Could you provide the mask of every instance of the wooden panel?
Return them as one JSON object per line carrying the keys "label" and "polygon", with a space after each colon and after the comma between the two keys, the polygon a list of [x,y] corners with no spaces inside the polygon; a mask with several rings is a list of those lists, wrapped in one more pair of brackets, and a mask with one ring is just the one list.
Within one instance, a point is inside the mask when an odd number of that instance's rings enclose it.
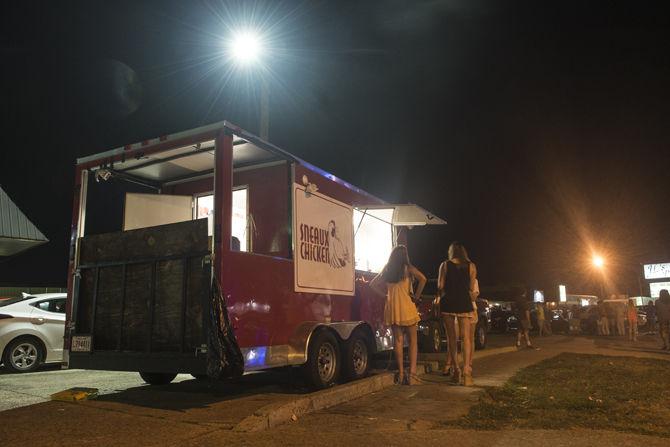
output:
{"label": "wooden panel", "polygon": [[94,335],[94,348],[97,350],[116,350],[118,341],[118,332],[120,328],[121,318],[121,310],[123,286],[122,266],[113,266],[100,269],[98,284],[98,292],[96,301]]}
{"label": "wooden panel", "polygon": [[121,349],[132,351],[145,351],[148,347],[149,321],[149,312],[151,293],[152,263],[145,264],[136,264],[127,266],[126,280],[126,300],[123,318],[124,323],[122,336]]}
{"label": "wooden panel", "polygon": [[204,268],[203,263],[203,258],[194,258],[189,262],[187,281],[187,300],[185,314],[185,323],[184,344],[186,352],[194,352],[195,348],[206,342],[203,332],[203,300],[208,300],[210,296],[205,296],[208,292],[209,288],[210,272],[209,268]]}
{"label": "wooden panel", "polygon": [[181,344],[181,323],[183,284],[183,262],[178,260],[158,262],[156,276],[156,288],[152,334],[152,351],[179,351]]}
{"label": "wooden panel", "polygon": [[126,231],[86,236],[81,241],[80,262],[84,264],[104,262],[127,261],[177,255],[183,255],[195,252],[200,252],[208,250],[207,223],[206,219],[190,221]]}

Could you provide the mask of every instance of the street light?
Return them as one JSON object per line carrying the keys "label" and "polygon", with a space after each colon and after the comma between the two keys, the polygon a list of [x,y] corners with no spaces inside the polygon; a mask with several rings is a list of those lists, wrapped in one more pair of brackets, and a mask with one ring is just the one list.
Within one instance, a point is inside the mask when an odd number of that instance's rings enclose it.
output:
{"label": "street light", "polygon": [[[266,49],[263,36],[259,33],[248,29],[233,32],[231,39],[227,43],[227,50],[230,58],[235,65],[241,68],[248,68],[254,66],[259,70],[260,61]],[[259,134],[262,139],[267,140],[269,135],[269,86],[266,77],[261,72],[260,119],[260,129]]]}
{"label": "street light", "polygon": [[592,261],[594,266],[598,268],[598,269],[602,269],[603,268],[605,263],[604,259],[600,256],[598,255],[594,255]]}
{"label": "street light", "polygon": [[250,30],[243,30],[235,33],[229,44],[229,50],[232,58],[235,63],[244,66],[257,62],[263,54],[263,41],[260,35]]}

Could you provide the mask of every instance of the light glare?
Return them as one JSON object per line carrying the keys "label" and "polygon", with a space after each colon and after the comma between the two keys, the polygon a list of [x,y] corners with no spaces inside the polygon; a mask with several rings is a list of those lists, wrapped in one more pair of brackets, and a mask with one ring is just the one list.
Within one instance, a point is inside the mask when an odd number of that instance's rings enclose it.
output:
{"label": "light glare", "polygon": [[243,65],[248,65],[257,61],[260,57],[263,51],[262,40],[258,34],[254,32],[246,30],[246,31],[237,32],[230,43],[230,51],[232,59],[237,63]]}
{"label": "light glare", "polygon": [[593,265],[596,267],[600,268],[604,266],[604,260],[601,256],[597,255],[596,254],[593,258]]}

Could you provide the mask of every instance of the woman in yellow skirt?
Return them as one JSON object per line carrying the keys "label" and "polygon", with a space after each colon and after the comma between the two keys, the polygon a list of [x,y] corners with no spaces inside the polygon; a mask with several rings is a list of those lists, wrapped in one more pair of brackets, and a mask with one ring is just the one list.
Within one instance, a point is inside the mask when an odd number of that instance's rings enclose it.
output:
{"label": "woman in yellow skirt", "polygon": [[[393,249],[386,265],[380,274],[375,277],[371,283],[371,287],[381,295],[386,296],[386,302],[384,314],[384,320],[385,324],[392,327],[394,342],[394,351],[399,370],[398,378],[403,384],[419,384],[416,374],[417,362],[417,324],[420,320],[416,306],[413,302],[411,293],[413,280],[417,280],[418,284],[415,296],[420,297],[426,282],[426,277],[410,263],[406,246],[400,245]],[[405,377],[403,359],[404,330],[407,330],[409,338],[409,357],[410,363],[409,376]]]}

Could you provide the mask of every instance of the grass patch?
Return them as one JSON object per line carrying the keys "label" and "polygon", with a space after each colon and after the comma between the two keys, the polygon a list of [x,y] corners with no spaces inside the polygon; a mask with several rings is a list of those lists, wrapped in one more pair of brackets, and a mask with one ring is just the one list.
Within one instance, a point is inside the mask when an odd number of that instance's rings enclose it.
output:
{"label": "grass patch", "polygon": [[460,427],[481,429],[498,429],[506,427],[555,429],[576,428],[605,429],[666,437],[670,437],[670,363],[664,360],[565,353],[521,370],[501,388],[488,388],[478,404],[471,409],[468,415],[454,423]]}

